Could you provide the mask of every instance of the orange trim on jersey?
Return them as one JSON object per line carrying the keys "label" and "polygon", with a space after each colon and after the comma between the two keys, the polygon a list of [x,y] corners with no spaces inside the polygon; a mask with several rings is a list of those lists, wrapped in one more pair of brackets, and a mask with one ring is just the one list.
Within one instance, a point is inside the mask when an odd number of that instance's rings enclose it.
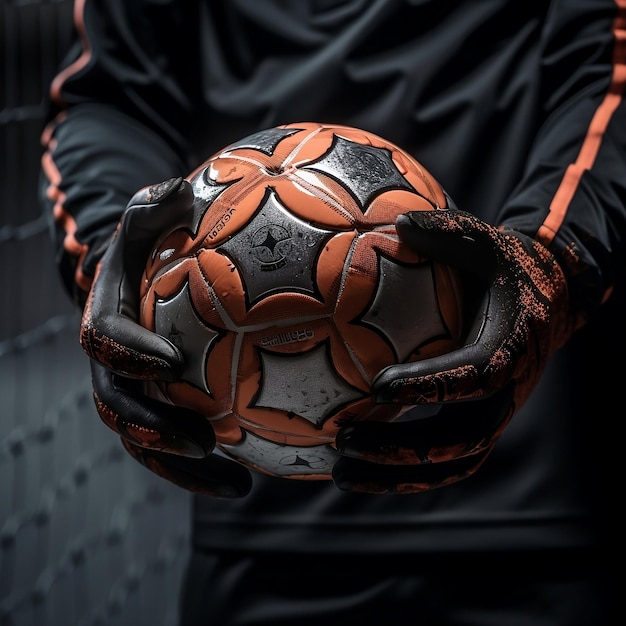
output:
{"label": "orange trim on jersey", "polygon": [[61,227],[65,233],[63,247],[70,256],[77,259],[77,262],[74,279],[78,287],[84,291],[89,291],[93,279],[86,276],[82,271],[82,263],[88,251],[88,245],[79,243],[75,236],[77,225],[73,217],[65,208],[66,195],[60,188],[62,177],[53,160],[52,151],[55,146],[55,140],[49,140],[49,149],[45,151],[41,158],[42,167],[49,184],[46,190],[46,196],[53,204],[53,218]]}
{"label": "orange trim on jersey", "polygon": [[556,192],[550,205],[548,214],[537,234],[537,238],[547,245],[551,243],[565,218],[574,195],[585,172],[593,166],[602,142],[604,135],[613,115],[623,99],[626,82],[626,0],[615,0],[619,13],[613,24],[613,32],[615,39],[615,46],[613,54],[613,70],[611,82],[606,95],[593,116],[576,161],[566,169],[563,179]]}
{"label": "orange trim on jersey", "polygon": [[83,49],[78,59],[66,68],[56,75],[51,84],[50,91],[50,96],[52,100],[59,105],[63,105],[64,103],[61,93],[63,85],[67,79],[78,72],[85,67],[91,58],[92,52],[92,47],[86,32],[84,17],[84,11],[86,0],[76,0],[74,4],[73,15],[74,26],[82,43]]}
{"label": "orange trim on jersey", "polygon": [[45,148],[51,147],[53,141],[52,137],[55,129],[67,116],[67,112],[63,111],[57,115],[54,119],[45,126],[40,138],[41,145]]}

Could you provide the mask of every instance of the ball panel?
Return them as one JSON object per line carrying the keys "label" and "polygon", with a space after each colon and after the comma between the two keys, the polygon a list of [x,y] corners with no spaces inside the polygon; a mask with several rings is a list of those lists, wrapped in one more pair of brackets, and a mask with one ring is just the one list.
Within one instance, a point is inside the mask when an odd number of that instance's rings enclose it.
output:
{"label": "ball panel", "polygon": [[198,253],[197,260],[199,271],[194,276],[194,294],[197,307],[201,314],[213,323],[232,330],[236,330],[238,326],[246,322],[245,289],[241,277],[231,259],[213,249],[203,249]]}
{"label": "ball panel", "polygon": [[152,254],[146,265],[142,283],[142,289],[146,288],[153,282],[163,273],[170,270],[180,262],[192,257],[199,244],[192,239],[187,231],[180,229],[170,232],[161,238],[156,244]]}
{"label": "ball panel", "polygon": [[280,291],[291,291],[316,296],[317,290],[310,268],[314,266],[320,251],[333,234],[331,230],[319,228],[305,221],[298,219],[284,207],[271,188],[266,194],[263,203],[255,213],[251,215],[246,225],[227,240],[218,246],[218,250],[229,257],[237,268],[245,286],[246,308],[250,308],[265,297]]}
{"label": "ball panel", "polygon": [[[250,175],[251,181],[247,180],[234,182],[223,191],[221,195],[216,198],[205,207],[201,215],[197,231],[197,238],[205,247],[215,247],[225,242],[247,224],[250,217],[261,205],[266,194],[266,187],[260,183],[266,179],[257,172]],[[195,188],[195,182],[192,178],[191,183]]]}
{"label": "ball panel", "polygon": [[188,275],[196,266],[194,257],[183,258],[162,266],[159,272],[150,279],[145,272],[141,283],[140,318],[142,325],[151,330],[155,331],[155,322],[154,318],[156,302],[161,299],[169,299],[179,292],[188,281]]}
{"label": "ball panel", "polygon": [[238,416],[231,412],[224,416],[220,414],[216,415],[209,413],[207,418],[213,427],[218,444],[218,449],[223,449],[227,446],[239,446],[244,440],[246,432],[242,428],[241,422]]}
{"label": "ball panel", "polygon": [[337,451],[327,444],[310,445],[306,440],[303,444],[295,443],[289,446],[271,441],[253,432],[246,432],[244,438],[236,445],[223,445],[222,450],[231,457],[262,473],[289,479],[324,480],[329,479],[332,468],[338,456]]}
{"label": "ball panel", "polygon": [[302,169],[286,170],[284,175],[276,176],[271,183],[282,203],[297,217],[314,225],[321,226],[335,230],[345,230],[351,228],[354,223],[355,206],[350,209],[354,202],[350,195],[333,181],[315,172],[308,172]]}
{"label": "ball panel", "polygon": [[321,298],[325,305],[325,312],[331,314],[334,308],[338,292],[344,279],[343,275],[345,270],[346,260],[358,234],[354,229],[348,232],[338,233],[326,242],[315,265],[311,269]]}
{"label": "ball panel", "polygon": [[432,210],[435,208],[428,199],[416,194],[398,190],[393,190],[373,199],[364,218],[356,223],[356,227],[363,228],[370,226],[382,226],[393,224],[398,215],[410,211],[417,211]]}

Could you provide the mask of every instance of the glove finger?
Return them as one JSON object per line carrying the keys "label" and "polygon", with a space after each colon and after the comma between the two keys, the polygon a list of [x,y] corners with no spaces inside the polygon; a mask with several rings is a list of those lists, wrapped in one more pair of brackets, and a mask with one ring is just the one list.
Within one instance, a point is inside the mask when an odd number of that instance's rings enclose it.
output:
{"label": "glove finger", "polygon": [[450,265],[489,281],[495,272],[499,257],[499,251],[494,242],[499,236],[498,230],[470,214],[457,210],[446,211],[415,211],[400,215],[396,220],[396,229],[401,240],[419,254],[435,261]]}
{"label": "glove finger", "polygon": [[410,494],[428,491],[451,484],[468,477],[477,471],[492,450],[488,449],[471,455],[439,463],[431,463],[408,466],[383,466],[363,460],[341,457],[334,465],[332,475],[335,484],[341,491],[372,494]]}
{"label": "glove finger", "polygon": [[389,366],[378,373],[371,387],[372,396],[377,403],[392,403],[406,405],[414,405],[450,401],[474,399],[486,394],[483,382],[483,371],[489,359],[483,345],[470,345],[446,354],[420,361]]}
{"label": "glove finger", "polygon": [[168,226],[178,223],[183,216],[192,209],[194,196],[191,184],[182,178],[174,178],[167,181],[141,189],[131,198],[121,219],[117,233],[103,257],[97,278],[99,288],[95,290],[91,311],[94,319],[99,320],[113,314],[121,314],[133,319],[137,316],[139,296],[139,283],[151,250],[156,240]]}
{"label": "glove finger", "polygon": [[146,380],[174,381],[181,376],[184,366],[183,356],[180,351],[168,340],[123,316],[113,315],[95,320],[91,317],[88,299],[81,325],[80,334],[80,344],[89,357],[110,369],[126,376]]}
{"label": "glove finger", "polygon": [[157,239],[169,228],[179,223],[184,216],[193,209],[194,195],[191,184],[183,178],[174,178],[156,185],[146,187],[138,191],[130,200],[121,220],[114,253],[121,255],[112,266],[123,271],[119,275],[121,279],[119,293],[110,295],[118,298],[118,307],[116,312],[131,319],[135,319],[139,311],[140,281],[150,254]]}
{"label": "glove finger", "polygon": [[513,383],[492,396],[480,400],[442,405],[438,413],[425,418],[411,419],[409,411],[401,421],[388,423],[367,421],[354,423],[341,429],[336,438],[336,445],[340,455],[387,465],[413,465],[438,463],[468,456],[473,456],[491,447],[510,419],[513,412]]}
{"label": "glove finger", "polygon": [[134,445],[150,449],[193,458],[203,458],[213,450],[215,445],[215,435],[210,423],[202,416],[188,409],[173,406],[159,401],[143,394],[142,382],[121,377],[92,360],[91,367],[94,399],[98,413],[106,425]]}
{"label": "glove finger", "polygon": [[169,179],[158,184],[145,187],[137,191],[129,201],[121,221],[124,231],[123,235],[128,243],[152,246],[154,242],[167,228],[176,223],[192,209],[194,198],[191,183],[181,177]]}
{"label": "glove finger", "polygon": [[137,446],[122,438],[122,443],[131,456],[145,467],[157,475],[189,491],[210,496],[228,498],[239,498],[248,494],[252,485],[252,478],[250,472],[241,464],[213,454],[201,459],[193,459],[176,456],[150,450]]}

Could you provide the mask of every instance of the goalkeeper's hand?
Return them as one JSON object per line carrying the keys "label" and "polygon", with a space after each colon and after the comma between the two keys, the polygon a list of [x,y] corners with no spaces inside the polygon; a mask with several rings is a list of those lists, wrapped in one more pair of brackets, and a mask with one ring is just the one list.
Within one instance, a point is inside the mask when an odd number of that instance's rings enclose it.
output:
{"label": "goalkeeper's hand", "polygon": [[240,497],[247,494],[251,486],[251,475],[244,466],[214,454],[215,435],[208,421],[199,414],[158,401],[144,393],[145,382],[153,380],[170,381],[179,377],[183,365],[182,356],[176,347],[166,339],[142,327],[138,322],[139,287],[146,260],[157,237],[192,207],[193,193],[190,184],[181,177],[139,190],[129,202],[111,243],[100,261],[84,310],[81,325],[80,342],[91,361],[94,400],[99,414],[106,425],[119,434],[126,450],[137,460],[153,472],[188,490],[221,497]]}
{"label": "goalkeeper's hand", "polygon": [[[568,310],[568,291],[565,275],[552,253],[539,242],[519,232],[490,226],[472,215],[458,210],[412,212],[398,217],[397,229],[401,239],[423,256],[460,269],[471,288],[466,290],[471,326],[464,346],[450,353],[416,362],[388,367],[379,374],[373,385],[374,398],[379,402],[440,407],[437,413],[426,417],[387,423],[363,422],[346,427],[338,433],[337,444],[342,456],[334,467],[333,479],[342,490],[378,493],[397,492],[410,493],[423,491],[455,482],[474,473],[487,457],[512,416],[523,405],[538,381],[550,356],[565,342],[574,329]],[[478,295],[474,304],[470,300],[471,293]]]}

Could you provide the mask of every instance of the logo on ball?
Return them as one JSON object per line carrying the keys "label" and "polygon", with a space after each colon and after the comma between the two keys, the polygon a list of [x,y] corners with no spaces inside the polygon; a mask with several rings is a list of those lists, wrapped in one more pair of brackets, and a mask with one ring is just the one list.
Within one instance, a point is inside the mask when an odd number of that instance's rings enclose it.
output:
{"label": "logo on ball", "polygon": [[251,251],[253,256],[259,263],[262,271],[271,271],[284,266],[292,247],[290,234],[285,228],[278,224],[269,224],[262,227],[252,235],[252,244]]}

